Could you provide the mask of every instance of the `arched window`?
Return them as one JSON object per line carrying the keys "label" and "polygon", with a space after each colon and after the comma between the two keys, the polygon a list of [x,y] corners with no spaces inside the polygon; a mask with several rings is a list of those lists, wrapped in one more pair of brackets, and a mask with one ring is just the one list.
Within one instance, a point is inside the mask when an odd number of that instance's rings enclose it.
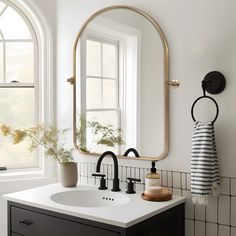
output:
{"label": "arched window", "polygon": [[[45,47],[46,40],[43,34],[43,30],[37,21],[37,17],[18,1],[0,0],[0,123],[5,123],[15,128],[24,128],[33,126],[36,124],[45,122],[44,110],[45,92],[45,84],[43,80],[45,80],[46,73],[44,64],[46,59],[45,51]],[[37,168],[42,167],[42,163],[37,152],[31,153],[28,149],[29,144],[25,141],[14,146],[10,141],[2,139],[0,143],[0,166],[4,166],[8,169]]]}

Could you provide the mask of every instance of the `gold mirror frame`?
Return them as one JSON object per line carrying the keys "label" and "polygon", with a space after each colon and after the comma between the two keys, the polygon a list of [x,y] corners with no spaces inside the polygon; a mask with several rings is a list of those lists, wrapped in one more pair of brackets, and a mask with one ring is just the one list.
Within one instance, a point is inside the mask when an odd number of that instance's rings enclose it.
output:
{"label": "gold mirror frame", "polygon": [[148,20],[154,27],[157,31],[160,37],[163,46],[164,74],[164,121],[163,135],[164,145],[162,153],[156,157],[139,157],[137,158],[133,157],[117,156],[123,159],[136,160],[152,160],[152,161],[164,159],[167,155],[169,150],[169,86],[171,81],[169,81],[169,50],[167,40],[165,35],[158,23],[149,15],[141,10],[133,7],[122,5],[117,5],[113,6],[107,7],[96,12],[92,15],[89,18],[83,25],[77,35],[74,46],[73,51],[73,76],[66,81],[70,82],[73,86],[73,142],[76,149],[80,152],[85,155],[92,156],[97,156],[100,154],[85,152],[81,150],[77,143],[76,134],[76,127],[77,122],[76,115],[76,108],[77,104],[76,97],[77,97],[76,90],[76,50],[80,37],[89,23],[96,17],[101,14],[110,10],[117,9],[127,9],[139,14]]}

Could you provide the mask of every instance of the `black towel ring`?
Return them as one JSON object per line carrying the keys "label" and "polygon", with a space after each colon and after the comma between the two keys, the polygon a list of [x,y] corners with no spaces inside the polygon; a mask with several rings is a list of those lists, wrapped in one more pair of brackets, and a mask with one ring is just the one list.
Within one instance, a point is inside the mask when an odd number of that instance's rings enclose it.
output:
{"label": "black towel ring", "polygon": [[192,106],[191,111],[191,115],[194,122],[196,121],[193,112],[195,104],[201,99],[203,98],[207,98],[213,101],[216,107],[216,115],[213,121],[212,122],[213,125],[215,121],[216,121],[219,113],[219,108],[217,102],[211,97],[206,95],[206,91],[209,93],[213,94],[217,94],[221,93],[224,89],[226,84],[226,82],[225,78],[223,74],[217,71],[211,71],[206,75],[202,81],[202,84],[203,96],[200,97],[195,100]]}
{"label": "black towel ring", "polygon": [[192,118],[195,123],[196,120],[193,113],[194,107],[197,102],[201,99],[203,98],[207,98],[213,101],[216,106],[216,115],[213,121],[212,122],[213,125],[217,119],[219,112],[219,108],[217,103],[213,98],[209,96],[204,95],[200,97],[195,100],[192,106],[191,111]]}

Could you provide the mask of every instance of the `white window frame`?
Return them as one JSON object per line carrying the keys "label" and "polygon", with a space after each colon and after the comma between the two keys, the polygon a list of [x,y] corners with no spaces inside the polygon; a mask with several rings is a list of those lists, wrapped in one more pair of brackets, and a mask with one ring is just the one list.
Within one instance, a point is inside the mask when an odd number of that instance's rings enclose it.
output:
{"label": "white window frame", "polygon": [[[78,58],[82,61],[81,59],[84,52],[85,42],[86,38],[90,35],[96,35],[96,37],[109,38],[112,40],[119,40],[119,91],[124,91],[124,94],[119,94],[120,120],[120,124],[126,145],[128,147],[138,148],[140,144],[139,133],[140,135],[140,122],[139,118],[140,106],[140,89],[141,67],[141,37],[142,35],[140,30],[136,28],[119,23],[105,17],[100,17],[96,19],[96,23],[90,22],[86,30],[83,34],[80,41],[80,46],[78,52]],[[84,78],[85,74],[84,70],[85,70],[83,62],[81,62],[82,67],[78,73],[81,78]],[[79,93],[84,98],[83,92],[87,88],[79,83],[80,90]],[[80,67],[80,61],[76,64]],[[125,151],[121,149],[121,153]],[[81,115],[81,110],[78,111]],[[79,104],[81,104],[80,100]]]}
{"label": "white window frame", "polygon": [[[31,6],[22,0],[0,0],[14,8],[19,13],[25,17],[30,24],[31,24],[37,39],[38,54],[37,57],[37,72],[35,69],[35,75],[37,78],[35,84],[35,92],[38,99],[38,110],[35,115],[37,118],[36,122],[46,124],[44,125],[51,124],[55,121],[54,116],[55,112],[54,99],[55,94],[54,87],[52,64],[53,55],[52,42],[52,35],[47,22],[36,6]],[[0,171],[0,181],[3,180],[19,178],[46,177],[52,177],[56,174],[51,170],[55,170],[54,165],[55,165],[54,161],[45,158],[45,155],[43,149],[39,148],[39,167],[37,168],[18,169],[12,170]],[[32,84],[22,84],[22,86],[32,86]],[[9,86],[14,86],[14,84],[10,84]]]}

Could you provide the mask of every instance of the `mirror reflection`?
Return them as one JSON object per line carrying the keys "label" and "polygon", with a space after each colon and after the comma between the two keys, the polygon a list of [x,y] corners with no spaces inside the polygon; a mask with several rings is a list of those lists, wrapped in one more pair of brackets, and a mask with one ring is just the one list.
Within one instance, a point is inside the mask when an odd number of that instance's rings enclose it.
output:
{"label": "mirror reflection", "polygon": [[88,23],[81,33],[76,49],[76,92],[77,96],[76,103],[76,127],[77,131],[76,136],[78,145],[82,151],[99,154],[109,150],[121,155],[130,147],[134,148],[139,152],[140,156],[153,157],[157,157],[161,155],[166,148],[166,122],[165,124],[167,106],[166,101],[166,89],[164,73],[165,67],[163,44],[160,34],[151,22],[146,17],[133,10],[116,8],[118,9],[111,9],[97,15]]}

